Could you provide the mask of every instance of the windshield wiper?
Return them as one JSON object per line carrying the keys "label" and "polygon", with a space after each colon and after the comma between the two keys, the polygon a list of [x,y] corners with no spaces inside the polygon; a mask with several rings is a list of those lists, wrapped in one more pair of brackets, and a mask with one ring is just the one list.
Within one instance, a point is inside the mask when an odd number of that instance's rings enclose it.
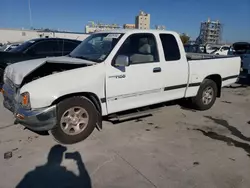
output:
{"label": "windshield wiper", "polygon": [[90,60],[92,59],[82,56],[73,56],[71,57],[76,58],[86,60]]}
{"label": "windshield wiper", "polygon": [[89,58],[84,56],[76,56],[68,55],[69,57],[76,58],[80,59],[85,60],[96,62],[98,62],[96,63],[100,62],[100,60],[94,59]]}
{"label": "windshield wiper", "polygon": [[81,56],[72,56],[70,57],[77,58],[90,61],[97,62],[97,60],[96,59],[92,59],[87,57]]}

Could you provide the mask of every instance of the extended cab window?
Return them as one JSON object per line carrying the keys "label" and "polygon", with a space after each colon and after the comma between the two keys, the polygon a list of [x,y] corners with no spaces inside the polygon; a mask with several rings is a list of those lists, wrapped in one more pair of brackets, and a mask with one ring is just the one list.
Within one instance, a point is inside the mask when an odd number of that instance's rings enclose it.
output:
{"label": "extended cab window", "polygon": [[172,34],[160,34],[160,37],[163,47],[165,58],[166,61],[172,61],[179,60],[180,58],[180,53],[178,44],[175,38]]}
{"label": "extended cab window", "polygon": [[150,34],[133,34],[127,38],[119,50],[117,54],[117,56],[119,55],[123,55],[128,56],[130,63],[131,64],[148,63],[153,62],[157,62],[159,61],[157,48],[156,45],[156,41],[154,35]]}

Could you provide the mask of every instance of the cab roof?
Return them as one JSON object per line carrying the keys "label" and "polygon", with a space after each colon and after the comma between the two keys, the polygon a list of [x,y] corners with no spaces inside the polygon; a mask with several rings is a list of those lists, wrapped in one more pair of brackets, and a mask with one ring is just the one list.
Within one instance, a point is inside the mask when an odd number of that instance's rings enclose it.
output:
{"label": "cab roof", "polygon": [[144,30],[140,29],[114,29],[116,30],[111,30],[99,31],[95,33],[120,33],[124,34],[129,33],[129,34],[138,33],[147,33],[162,34],[177,34],[177,33],[173,31],[163,30],[158,30],[154,29],[156,30],[150,29],[147,30],[143,29]]}

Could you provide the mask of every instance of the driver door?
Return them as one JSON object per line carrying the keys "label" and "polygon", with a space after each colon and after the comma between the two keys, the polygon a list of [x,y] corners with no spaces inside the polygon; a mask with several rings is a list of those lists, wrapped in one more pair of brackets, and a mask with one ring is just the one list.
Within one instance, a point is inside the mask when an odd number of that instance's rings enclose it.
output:
{"label": "driver door", "polygon": [[[157,39],[155,35],[151,34],[144,33],[142,34],[133,34],[128,37],[122,45],[113,59],[112,66],[107,66],[106,83],[107,108],[109,114],[117,112],[135,108],[145,106],[159,102],[162,100],[162,92],[163,82],[161,68],[157,46]],[[129,65],[127,66],[115,66],[115,62],[118,57],[127,57]]]}

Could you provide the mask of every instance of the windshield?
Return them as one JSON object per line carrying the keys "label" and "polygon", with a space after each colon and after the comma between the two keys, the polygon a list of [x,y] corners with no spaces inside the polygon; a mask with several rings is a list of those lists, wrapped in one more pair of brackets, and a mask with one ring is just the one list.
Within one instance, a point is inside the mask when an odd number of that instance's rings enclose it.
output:
{"label": "windshield", "polygon": [[30,40],[31,41],[27,41],[14,48],[13,47],[10,51],[9,49],[9,52],[23,52],[29,47],[33,44],[31,43],[34,43],[34,41]]}
{"label": "windshield", "polygon": [[79,58],[88,60],[96,62],[100,62],[104,61],[115,46],[122,36],[124,34],[116,33],[100,33],[96,34],[93,34],[85,39],[82,43],[75,48],[69,55],[71,57]]}

